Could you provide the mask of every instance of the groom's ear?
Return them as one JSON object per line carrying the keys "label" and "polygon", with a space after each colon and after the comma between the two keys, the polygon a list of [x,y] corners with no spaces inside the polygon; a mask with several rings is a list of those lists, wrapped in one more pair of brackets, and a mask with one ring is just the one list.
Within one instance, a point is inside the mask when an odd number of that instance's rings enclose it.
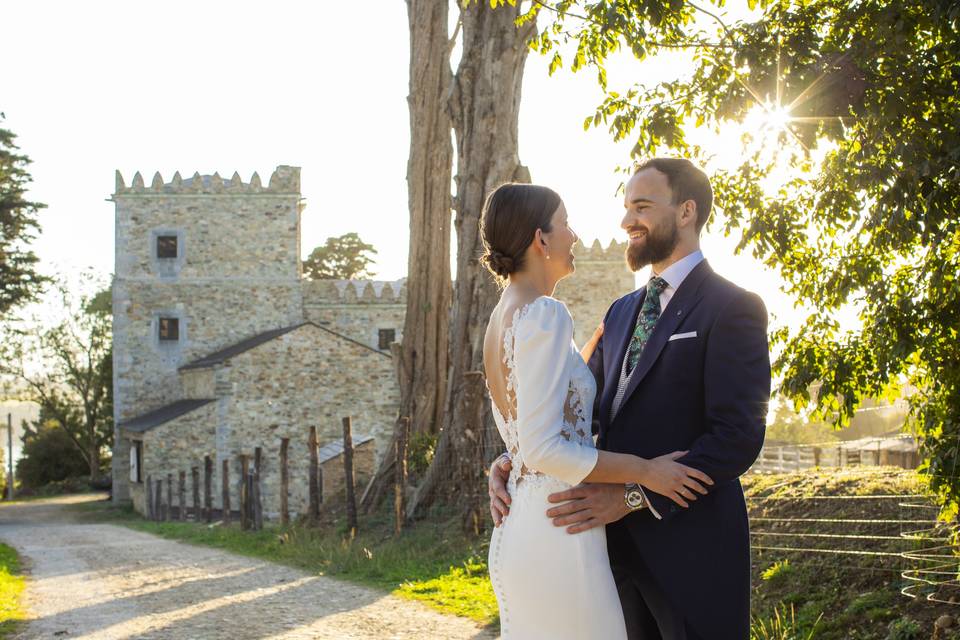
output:
{"label": "groom's ear", "polygon": [[681,204],[681,220],[682,226],[691,225],[695,227],[698,219],[696,201],[692,199],[688,199]]}

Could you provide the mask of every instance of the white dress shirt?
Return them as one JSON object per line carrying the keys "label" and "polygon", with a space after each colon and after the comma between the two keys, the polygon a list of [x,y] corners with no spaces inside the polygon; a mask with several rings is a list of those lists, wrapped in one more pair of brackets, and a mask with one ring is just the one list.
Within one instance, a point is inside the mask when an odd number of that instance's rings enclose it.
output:
{"label": "white dress shirt", "polygon": [[672,264],[664,270],[662,274],[656,274],[651,268],[651,278],[658,276],[662,278],[667,282],[667,286],[660,295],[660,301],[661,315],[677,289],[697,265],[704,260],[704,256],[701,250],[698,249]]}

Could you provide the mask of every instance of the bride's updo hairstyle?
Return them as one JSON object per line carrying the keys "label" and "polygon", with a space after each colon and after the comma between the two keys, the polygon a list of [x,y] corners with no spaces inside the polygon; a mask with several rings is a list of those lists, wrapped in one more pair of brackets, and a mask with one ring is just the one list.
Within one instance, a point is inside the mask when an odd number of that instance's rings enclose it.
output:
{"label": "bride's updo hairstyle", "polygon": [[544,186],[518,183],[506,183],[491,192],[487,198],[480,220],[480,230],[485,252],[480,261],[499,279],[504,281],[511,274],[523,270],[526,250],[534,240],[537,228],[546,233],[552,231],[551,218],[562,202],[557,192]]}

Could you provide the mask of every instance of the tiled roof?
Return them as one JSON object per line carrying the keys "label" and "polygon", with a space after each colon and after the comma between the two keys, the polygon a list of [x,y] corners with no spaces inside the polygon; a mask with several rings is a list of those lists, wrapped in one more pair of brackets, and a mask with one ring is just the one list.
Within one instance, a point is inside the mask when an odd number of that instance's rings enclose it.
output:
{"label": "tiled roof", "polygon": [[309,324],[337,337],[384,356],[391,357],[389,353],[380,351],[358,341],[343,335],[310,321],[306,321],[292,326],[269,330],[255,335],[179,367],[180,371],[213,366],[224,362],[237,355],[296,329]]}
{"label": "tiled roof", "polygon": [[300,327],[308,323],[302,323],[292,326],[269,330],[258,334],[200,358],[180,367],[179,370],[184,370],[207,367],[219,364],[239,354]]}
{"label": "tiled roof", "polygon": [[126,430],[136,432],[144,432],[214,401],[214,399],[184,399],[172,403],[122,422],[118,426]]}
{"label": "tiled roof", "polygon": [[[342,441],[336,441],[320,447],[318,451],[319,463],[322,464],[343,454],[344,448]],[[359,436],[353,439],[353,444],[355,448],[373,440],[373,436]]]}

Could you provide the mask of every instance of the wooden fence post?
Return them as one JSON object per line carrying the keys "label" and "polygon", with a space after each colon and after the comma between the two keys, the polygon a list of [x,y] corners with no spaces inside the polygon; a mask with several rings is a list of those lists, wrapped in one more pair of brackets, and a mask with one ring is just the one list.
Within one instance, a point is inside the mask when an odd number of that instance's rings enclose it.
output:
{"label": "wooden fence post", "polygon": [[222,462],[222,516],[224,524],[230,524],[231,520],[231,513],[229,483],[229,459],[224,459]]}
{"label": "wooden fence post", "polygon": [[179,484],[178,489],[178,519],[185,522],[187,516],[186,497],[186,472],[181,470],[178,475]]}
{"label": "wooden fence post", "polygon": [[246,531],[249,527],[248,509],[249,495],[249,460],[247,455],[240,455],[241,469],[240,502],[240,508],[241,528]]}
{"label": "wooden fence post", "polygon": [[151,520],[154,519],[153,489],[152,476],[148,475],[146,480],[145,505],[146,517]]}
{"label": "wooden fence post", "polygon": [[160,522],[163,518],[164,509],[162,503],[162,482],[159,478],[155,483],[155,503],[156,507],[155,512],[155,521]]}
{"label": "wooden fence post", "polygon": [[324,502],[324,478],[323,467],[318,464],[317,478],[316,482],[318,499],[319,504],[322,505]]}
{"label": "wooden fence post", "polygon": [[410,417],[401,417],[396,441],[395,458],[395,502],[394,506],[395,514],[395,531],[397,535],[401,533],[405,517],[405,494],[407,479],[407,444],[410,426]]}
{"label": "wooden fence post", "polygon": [[192,514],[195,522],[201,522],[201,517],[200,490],[199,483],[199,467],[191,467],[192,487],[193,507]]}
{"label": "wooden fence post", "polygon": [[208,523],[212,522],[213,517],[212,510],[212,493],[213,471],[213,461],[208,454],[204,459],[204,503],[205,521]]}
{"label": "wooden fence post", "polygon": [[358,528],[353,461],[352,420],[350,416],[343,418],[343,444],[344,448],[343,457],[343,462],[345,481],[347,522],[351,539],[355,537]]}
{"label": "wooden fence post", "polygon": [[289,482],[288,456],[289,438],[282,438],[280,449],[280,514],[281,524],[285,526],[289,525],[289,506],[288,502]]}
{"label": "wooden fence post", "polygon": [[263,525],[261,495],[262,447],[256,447],[254,453],[254,459],[252,485],[252,499],[254,529],[258,531],[263,529]]}
{"label": "wooden fence post", "polygon": [[167,473],[166,484],[167,492],[166,490],[167,505],[164,513],[165,517],[164,519],[168,521],[172,519],[173,500],[172,497],[172,487],[173,483],[172,478],[172,473]]}
{"label": "wooden fence post", "polygon": [[309,502],[308,515],[310,520],[315,524],[319,519],[319,507],[321,500],[319,490],[320,492],[318,447],[317,432],[316,425],[309,428],[308,446],[309,452],[309,463],[308,484]]}

